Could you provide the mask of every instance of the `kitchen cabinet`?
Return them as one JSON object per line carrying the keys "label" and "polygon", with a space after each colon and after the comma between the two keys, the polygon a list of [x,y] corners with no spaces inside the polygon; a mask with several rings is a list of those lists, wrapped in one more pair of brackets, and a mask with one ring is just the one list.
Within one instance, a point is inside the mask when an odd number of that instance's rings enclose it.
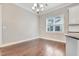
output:
{"label": "kitchen cabinet", "polygon": [[75,5],[77,6],[70,7],[69,10],[69,32],[75,33],[79,33],[79,5]]}
{"label": "kitchen cabinet", "polygon": [[79,41],[79,38],[77,38],[71,35],[66,35],[66,55],[69,56],[77,56],[78,54],[79,48],[79,44],[78,46],[79,42],[78,44]]}
{"label": "kitchen cabinet", "polygon": [[68,29],[69,27],[68,34],[66,36],[66,55],[69,56],[79,56],[79,5],[74,5],[76,6],[69,7],[69,22]]}

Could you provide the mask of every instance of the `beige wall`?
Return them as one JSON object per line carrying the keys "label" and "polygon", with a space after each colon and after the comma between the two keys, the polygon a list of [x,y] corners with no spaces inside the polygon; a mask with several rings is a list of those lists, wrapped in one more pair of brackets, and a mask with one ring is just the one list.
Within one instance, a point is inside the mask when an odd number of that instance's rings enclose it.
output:
{"label": "beige wall", "polygon": [[0,46],[2,43],[2,5],[0,5]]}
{"label": "beige wall", "polygon": [[15,42],[23,40],[27,40],[38,37],[39,33],[38,32],[38,21],[37,16],[36,16],[30,12],[26,10],[24,10],[24,9],[12,4],[4,4],[3,7],[3,12],[2,10],[3,15],[2,13],[3,19],[3,35],[2,33],[3,37],[2,42],[4,44],[8,43]]}
{"label": "beige wall", "polygon": [[[66,34],[68,29],[68,25],[67,27],[68,23],[68,10],[66,8],[62,8],[57,10],[56,10],[46,14],[39,16],[40,18],[40,37],[54,40],[64,42],[66,41],[64,34]],[[56,15],[63,15],[64,17],[64,32],[59,32],[61,33],[55,32],[57,33],[52,33],[46,32],[46,17],[51,16],[55,16]]]}

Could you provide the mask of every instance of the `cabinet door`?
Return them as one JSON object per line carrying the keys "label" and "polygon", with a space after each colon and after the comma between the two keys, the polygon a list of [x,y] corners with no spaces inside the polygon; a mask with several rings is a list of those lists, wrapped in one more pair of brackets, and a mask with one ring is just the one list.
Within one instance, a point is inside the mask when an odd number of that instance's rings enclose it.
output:
{"label": "cabinet door", "polygon": [[77,42],[77,56],[79,56],[79,39]]}
{"label": "cabinet door", "polygon": [[75,5],[77,6],[70,7],[69,10],[69,25],[70,23],[69,27],[69,31],[72,32],[79,32],[79,5]]}
{"label": "cabinet door", "polygon": [[79,24],[79,5],[71,7],[69,9],[69,24]]}
{"label": "cabinet door", "polygon": [[66,37],[66,55],[69,56],[77,56],[77,40],[69,37]]}

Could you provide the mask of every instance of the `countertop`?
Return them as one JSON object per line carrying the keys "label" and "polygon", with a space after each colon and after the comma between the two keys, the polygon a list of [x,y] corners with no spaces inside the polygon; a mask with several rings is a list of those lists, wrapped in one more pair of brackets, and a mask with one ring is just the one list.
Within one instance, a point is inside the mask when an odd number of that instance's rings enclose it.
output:
{"label": "countertop", "polygon": [[66,36],[79,40],[79,33],[68,33],[70,34],[66,34]]}

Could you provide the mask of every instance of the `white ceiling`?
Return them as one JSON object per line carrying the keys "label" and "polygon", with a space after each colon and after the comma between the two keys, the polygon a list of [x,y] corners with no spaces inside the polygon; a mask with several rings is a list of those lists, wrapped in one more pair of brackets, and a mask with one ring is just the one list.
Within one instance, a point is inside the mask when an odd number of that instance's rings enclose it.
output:
{"label": "white ceiling", "polygon": [[[65,5],[68,5],[68,3],[47,3],[48,5],[46,9],[45,8],[45,12],[51,10],[49,9],[53,9],[53,10],[57,8],[61,7]],[[16,5],[17,5],[33,13],[34,13],[32,10],[33,3],[16,3]]]}

